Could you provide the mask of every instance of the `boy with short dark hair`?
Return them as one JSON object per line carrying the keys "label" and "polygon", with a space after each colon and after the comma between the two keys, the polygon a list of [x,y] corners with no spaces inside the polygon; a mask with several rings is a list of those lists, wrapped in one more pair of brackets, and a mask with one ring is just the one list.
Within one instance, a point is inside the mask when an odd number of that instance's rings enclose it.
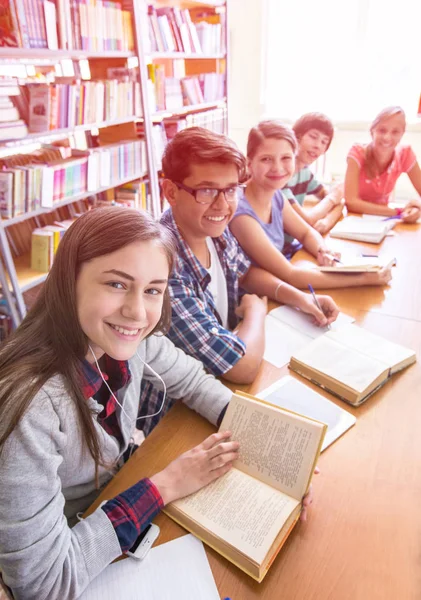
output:
{"label": "boy with short dark hair", "polygon": [[[305,114],[297,120],[293,127],[298,143],[298,154],[296,158],[296,168],[295,173],[285,188],[291,191],[294,197],[290,199],[291,204],[300,216],[322,234],[327,233],[341,217],[344,203],[343,198],[343,185],[338,185],[330,193],[325,186],[317,181],[309,167],[315,161],[327,151],[333,138],[334,130],[331,120],[323,114],[314,112]],[[307,208],[302,207],[307,195],[314,195],[320,200],[315,206]]]}

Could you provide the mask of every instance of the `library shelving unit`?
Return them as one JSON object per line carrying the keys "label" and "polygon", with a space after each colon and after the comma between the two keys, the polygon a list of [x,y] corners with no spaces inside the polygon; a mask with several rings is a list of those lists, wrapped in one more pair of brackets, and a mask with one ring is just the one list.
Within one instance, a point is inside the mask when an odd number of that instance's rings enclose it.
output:
{"label": "library shelving unit", "polygon": [[[84,13],[87,3],[76,0],[65,0],[56,4],[39,0],[9,0],[12,9],[10,23],[17,28],[16,45],[0,46],[0,85],[16,77],[20,84],[45,82],[46,87],[74,84],[82,85],[100,80],[106,88],[107,80],[125,78],[138,83],[138,102],[133,101],[133,111],[106,118],[107,106],[102,117],[69,123],[54,122],[45,130],[28,132],[23,138],[0,141],[0,161],[11,154],[24,154],[46,145],[57,144],[74,136],[104,134],[110,144],[124,143],[131,127],[134,134],[142,138],[142,161],[121,177],[102,182],[98,173],[98,186],[59,195],[53,194],[46,203],[40,198],[38,204],[19,208],[0,220],[0,292],[8,305],[14,328],[18,325],[27,313],[23,293],[45,281],[48,273],[31,269],[30,242],[33,229],[76,216],[93,204],[98,195],[138,179],[147,180],[149,195],[146,207],[158,219],[161,212],[159,181],[162,151],[167,139],[179,129],[197,124],[227,132],[227,13],[226,0],[126,0],[103,3],[98,0],[95,4],[101,13]],[[119,43],[119,35],[124,35],[122,28],[115,25],[113,17],[119,9],[126,13],[122,21],[129,24],[131,33],[126,32],[126,43]],[[44,4],[60,7],[48,22]],[[85,148],[87,155],[103,150],[100,148]],[[21,72],[27,72],[27,82],[20,77]],[[13,203],[17,201],[13,187]],[[65,105],[70,111],[68,98]],[[114,132],[111,142],[109,132]],[[0,186],[0,207],[2,199]]]}

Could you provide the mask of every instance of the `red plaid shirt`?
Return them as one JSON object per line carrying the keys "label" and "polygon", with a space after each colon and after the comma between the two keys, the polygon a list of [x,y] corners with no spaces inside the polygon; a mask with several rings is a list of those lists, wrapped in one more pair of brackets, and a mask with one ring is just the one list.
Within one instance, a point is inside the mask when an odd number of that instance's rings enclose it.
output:
{"label": "red plaid shirt", "polygon": [[[101,507],[110,519],[118,537],[122,552],[129,550],[145,527],[150,523],[163,506],[162,498],[158,490],[149,479],[145,478]],[[98,421],[105,431],[122,443],[122,436],[116,413],[116,400],[108,389],[95,366],[85,360],[82,364],[83,374],[82,390],[85,398],[93,398],[104,407],[99,416]],[[118,361],[104,355],[105,371],[101,373],[114,394],[128,383],[131,377],[128,361]]]}

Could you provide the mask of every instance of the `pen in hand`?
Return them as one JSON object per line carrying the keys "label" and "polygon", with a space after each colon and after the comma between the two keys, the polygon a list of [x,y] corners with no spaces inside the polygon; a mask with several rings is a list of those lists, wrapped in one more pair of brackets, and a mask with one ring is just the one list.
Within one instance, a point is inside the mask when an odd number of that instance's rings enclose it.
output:
{"label": "pen in hand", "polygon": [[[321,307],[314,290],[311,284],[308,284],[308,288],[318,309],[324,314],[324,313]],[[328,322],[326,326],[329,331],[332,328]]]}

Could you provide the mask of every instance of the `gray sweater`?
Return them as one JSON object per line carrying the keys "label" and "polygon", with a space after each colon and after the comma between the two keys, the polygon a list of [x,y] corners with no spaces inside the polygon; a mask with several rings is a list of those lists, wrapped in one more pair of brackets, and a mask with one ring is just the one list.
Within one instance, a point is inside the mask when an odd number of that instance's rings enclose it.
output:
{"label": "gray sweater", "polygon": [[[66,390],[61,376],[55,376],[48,381],[34,398],[28,410],[6,443],[0,462],[0,569],[7,584],[12,588],[15,598],[29,600],[68,600],[77,598],[89,583],[112,561],[121,554],[118,538],[110,521],[104,511],[99,509],[70,529],[69,524],[79,511],[84,511],[98,495],[94,480],[94,463],[88,451],[84,450],[75,407]],[[182,399],[190,407],[215,424],[221,411],[230,399],[232,393],[210,375],[206,375],[201,364],[178,349],[165,337],[153,336],[140,343],[138,353],[165,381],[169,398]],[[151,380],[155,379],[137,358],[130,359],[131,381],[116,394],[128,417],[117,407],[117,415],[124,441],[121,445],[95,421],[95,426],[102,441],[103,454],[107,461],[121,463],[121,456],[127,448],[135,427],[139,404],[141,378]],[[113,476],[112,472],[100,467],[100,482],[103,487]],[[103,408],[92,398],[88,402],[98,415]]]}

